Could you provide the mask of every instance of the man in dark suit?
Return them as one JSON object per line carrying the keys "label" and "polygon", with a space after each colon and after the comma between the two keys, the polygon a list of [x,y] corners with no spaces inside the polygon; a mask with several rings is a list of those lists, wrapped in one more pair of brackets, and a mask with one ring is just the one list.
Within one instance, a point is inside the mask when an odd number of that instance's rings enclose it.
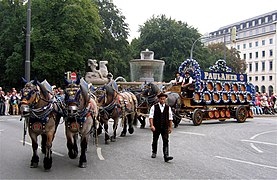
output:
{"label": "man in dark suit", "polygon": [[166,94],[162,93],[160,93],[157,97],[159,98],[159,102],[151,107],[149,117],[150,126],[152,133],[153,131],[152,153],[152,158],[156,158],[158,141],[160,134],[162,137],[163,143],[163,147],[164,161],[167,162],[173,159],[173,157],[169,156],[169,135],[172,131],[172,121],[173,119],[171,107],[165,104],[165,103],[167,96]]}

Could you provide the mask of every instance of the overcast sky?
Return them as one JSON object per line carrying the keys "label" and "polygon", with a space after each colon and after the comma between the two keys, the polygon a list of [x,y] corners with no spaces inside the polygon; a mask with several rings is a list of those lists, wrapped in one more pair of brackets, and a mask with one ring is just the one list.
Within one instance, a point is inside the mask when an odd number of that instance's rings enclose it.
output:
{"label": "overcast sky", "polygon": [[230,1],[222,0],[113,0],[113,2],[126,18],[126,21],[129,25],[130,31],[130,35],[129,40],[139,36],[138,29],[139,25],[143,25],[152,15],[158,15],[165,14],[168,19],[170,17],[178,21],[187,22],[191,26],[198,29],[201,34],[203,34],[217,30],[221,27],[263,14],[269,12],[273,11],[277,9],[277,0],[228,0]]}

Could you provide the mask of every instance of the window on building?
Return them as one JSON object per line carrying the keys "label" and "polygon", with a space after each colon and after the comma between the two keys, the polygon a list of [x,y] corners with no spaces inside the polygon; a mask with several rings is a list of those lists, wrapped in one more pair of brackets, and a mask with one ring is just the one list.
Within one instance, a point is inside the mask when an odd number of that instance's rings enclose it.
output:
{"label": "window on building", "polygon": [[273,86],[270,85],[268,88],[268,93],[269,97],[271,97],[273,93]]}
{"label": "window on building", "polygon": [[265,40],[262,40],[262,45],[265,45]]}
{"label": "window on building", "polygon": [[249,66],[249,72],[252,72],[252,63],[250,63]]}
{"label": "window on building", "polygon": [[258,62],[256,62],[255,65],[255,71],[258,71]]}
{"label": "window on building", "polygon": [[269,70],[272,71],[273,69],[273,61],[269,61]]}
{"label": "window on building", "polygon": [[262,33],[265,33],[266,31],[265,27],[262,28]]}
{"label": "window on building", "polygon": [[256,35],[260,34],[259,33],[259,29],[257,27],[256,31]]}
{"label": "window on building", "polygon": [[264,93],[266,92],[266,89],[264,85],[262,86],[261,87],[261,92]]}
{"label": "window on building", "polygon": [[266,80],[265,79],[265,76],[262,76],[262,81]]}
{"label": "window on building", "polygon": [[243,54],[244,61],[246,58],[246,54]]}
{"label": "window on building", "polygon": [[252,77],[249,77],[249,81],[252,81]]}
{"label": "window on building", "polygon": [[262,51],[262,57],[265,57],[265,51]]}
{"label": "window on building", "polygon": [[265,62],[263,60],[262,65],[262,71],[265,71]]}
{"label": "window on building", "polygon": [[274,30],[274,26],[276,25],[270,25],[270,31],[273,31]]}
{"label": "window on building", "polygon": [[273,39],[271,39],[273,38],[269,39],[269,44],[273,44]]}
{"label": "window on building", "polygon": [[246,23],[246,28],[249,28],[249,22]]}
{"label": "window on building", "polygon": [[258,41],[256,41],[255,44],[256,48],[258,45]]}
{"label": "window on building", "polygon": [[252,53],[249,53],[249,59],[252,59]]}
{"label": "window on building", "polygon": [[255,21],[252,21],[252,26],[255,26]]}
{"label": "window on building", "polygon": [[246,49],[246,44],[243,44],[243,49]]}
{"label": "window on building", "polygon": [[271,50],[273,49],[269,50],[269,56],[273,56],[273,50]]}
{"label": "window on building", "polygon": [[276,14],[274,14],[272,18],[274,22],[276,19]]}
{"label": "window on building", "polygon": [[265,23],[269,22],[268,21],[268,17],[265,17]]}
{"label": "window on building", "polygon": [[243,34],[243,37],[247,37],[247,35],[246,30]]}
{"label": "window on building", "polygon": [[258,22],[259,26],[262,22],[262,19],[259,19]]}
{"label": "window on building", "polygon": [[256,52],[255,55],[256,58],[258,58],[258,52]]}
{"label": "window on building", "polygon": [[252,48],[252,43],[249,43],[249,48]]}
{"label": "window on building", "polygon": [[258,81],[258,76],[255,76],[255,81]]}
{"label": "window on building", "polygon": [[239,50],[240,49],[240,45],[237,45],[237,49]]}
{"label": "window on building", "polygon": [[272,81],[272,76],[269,76],[269,81]]}
{"label": "window on building", "polygon": [[249,36],[252,36],[253,34],[252,30],[249,31]]}

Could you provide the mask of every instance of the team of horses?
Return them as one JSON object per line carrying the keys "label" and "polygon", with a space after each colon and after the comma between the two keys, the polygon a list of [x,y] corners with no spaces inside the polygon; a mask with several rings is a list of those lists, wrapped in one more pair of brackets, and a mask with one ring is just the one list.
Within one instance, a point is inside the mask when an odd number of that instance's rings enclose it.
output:
{"label": "team of horses", "polygon": [[[39,144],[37,136],[41,136],[41,150],[44,155],[43,166],[46,171],[52,168],[52,144],[59,124],[64,124],[67,143],[68,154],[69,158],[74,159],[78,157],[78,146],[77,142],[80,142],[80,148],[79,167],[85,168],[87,164],[86,154],[89,141],[88,140],[90,135],[95,138],[96,143],[98,136],[104,129],[105,135],[105,143],[107,144],[111,141],[115,141],[116,139],[118,125],[121,118],[122,131],[120,136],[126,136],[127,130],[130,134],[134,134],[134,125],[136,125],[138,101],[135,95],[131,92],[119,92],[111,85],[105,85],[96,89],[92,92],[86,82],[83,78],[78,77],[77,80],[65,80],[66,84],[64,88],[65,95],[64,99],[60,99],[54,93],[50,84],[45,80],[41,83],[37,80],[33,80],[28,82],[24,79],[25,84],[21,92],[22,96],[21,101],[21,120],[24,119],[24,144],[25,141],[26,130],[31,138],[33,154],[30,167],[34,168],[38,167],[39,160],[38,151]],[[113,118],[112,132],[109,132],[109,123]]]}
{"label": "team of horses", "polygon": [[[21,92],[22,96],[21,101],[21,119],[24,119],[24,135],[27,130],[31,139],[33,154],[30,167],[34,168],[38,167],[39,160],[38,151],[39,144],[37,136],[41,136],[41,150],[44,155],[43,165],[45,170],[49,170],[52,166],[52,145],[58,125],[64,123],[67,143],[68,154],[69,158],[74,159],[78,157],[78,146],[77,142],[80,142],[80,148],[79,167],[84,168],[88,165],[86,155],[90,134],[94,139],[98,143],[98,135],[104,132],[104,137],[105,145],[116,140],[117,130],[120,121],[123,129],[119,136],[126,136],[128,130],[129,134],[134,134],[134,127],[139,119],[141,124],[141,128],[145,128],[145,120],[151,106],[157,102],[157,95],[161,90],[156,84],[150,83],[146,84],[138,90],[128,90],[118,92],[113,83],[108,84],[97,88],[92,91],[86,81],[79,77],[75,80],[66,79],[64,89],[65,95],[64,99],[58,98],[54,93],[50,84],[45,79],[41,84],[38,80],[34,80],[27,82],[24,78],[25,85]],[[180,121],[178,117],[179,95],[178,93],[167,92],[168,96],[168,103],[173,110],[175,127],[177,127]],[[112,128],[112,132],[109,132],[109,122],[113,123]]]}

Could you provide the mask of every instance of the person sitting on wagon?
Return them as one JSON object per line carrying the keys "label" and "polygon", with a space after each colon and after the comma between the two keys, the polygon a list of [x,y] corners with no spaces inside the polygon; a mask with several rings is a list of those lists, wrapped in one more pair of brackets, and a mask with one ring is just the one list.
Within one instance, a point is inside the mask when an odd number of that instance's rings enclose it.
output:
{"label": "person sitting on wagon", "polygon": [[181,85],[183,82],[183,78],[180,74],[179,72],[176,72],[175,76],[176,76],[174,80],[172,81],[173,85]]}
{"label": "person sitting on wagon", "polygon": [[182,86],[183,92],[183,96],[188,95],[189,97],[189,86],[192,85],[193,81],[192,77],[190,76],[190,72],[188,71],[185,72],[185,77],[183,79]]}

